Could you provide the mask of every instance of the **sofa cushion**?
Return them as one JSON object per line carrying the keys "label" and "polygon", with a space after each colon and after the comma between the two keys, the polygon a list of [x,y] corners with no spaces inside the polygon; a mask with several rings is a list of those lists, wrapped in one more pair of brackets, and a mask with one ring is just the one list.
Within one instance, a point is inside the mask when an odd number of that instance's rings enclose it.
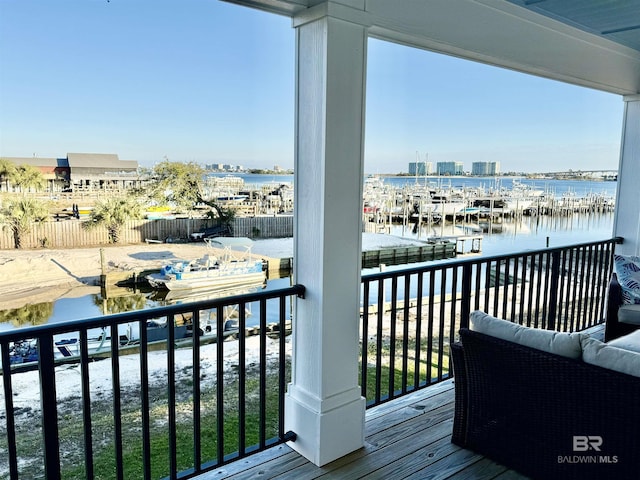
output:
{"label": "sofa cushion", "polygon": [[619,307],[618,312],[618,321],[622,323],[636,325],[640,325],[640,304],[624,304]]}
{"label": "sofa cushion", "polygon": [[607,342],[607,345],[612,346],[623,349],[633,351],[640,353],[640,330],[636,330],[636,331],[626,335],[617,338],[611,341]]}
{"label": "sofa cushion", "polygon": [[578,358],[582,357],[581,341],[582,333],[564,333],[527,327],[504,320],[496,318],[481,311],[474,311],[470,316],[470,329],[482,333],[506,340],[525,346],[535,348],[539,350],[571,358]]}
{"label": "sofa cushion", "polygon": [[634,256],[614,255],[615,269],[622,292],[623,304],[640,304],[640,257]]}
{"label": "sofa cushion", "polygon": [[640,353],[610,345],[589,337],[582,337],[583,362],[631,375],[636,377],[640,377]]}

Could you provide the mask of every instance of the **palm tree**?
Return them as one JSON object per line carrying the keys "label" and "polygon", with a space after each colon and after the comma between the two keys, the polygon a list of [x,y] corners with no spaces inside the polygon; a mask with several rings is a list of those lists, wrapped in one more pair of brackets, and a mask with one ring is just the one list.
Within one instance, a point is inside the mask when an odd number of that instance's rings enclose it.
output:
{"label": "palm tree", "polygon": [[140,204],[132,197],[115,197],[100,201],[98,201],[95,205],[90,215],[90,220],[84,224],[88,228],[93,228],[99,226],[103,226],[107,228],[110,243],[118,243],[121,228],[124,223],[129,220],[142,218],[142,209]]}
{"label": "palm tree", "polygon": [[19,187],[22,192],[31,188],[33,188],[37,190],[42,189],[46,186],[46,181],[41,171],[30,165],[18,165],[10,175],[10,179],[13,185]]}
{"label": "palm tree", "polygon": [[15,169],[15,164],[6,159],[0,157],[0,179],[4,181],[5,185],[5,190],[9,191],[8,190],[8,184],[9,180],[12,176]]}
{"label": "palm tree", "polygon": [[29,233],[34,222],[39,222],[45,220],[48,215],[48,209],[45,203],[32,198],[23,197],[16,200],[9,201],[3,204],[0,210],[0,223],[5,228],[10,228],[13,232],[15,248],[22,248],[22,238]]}

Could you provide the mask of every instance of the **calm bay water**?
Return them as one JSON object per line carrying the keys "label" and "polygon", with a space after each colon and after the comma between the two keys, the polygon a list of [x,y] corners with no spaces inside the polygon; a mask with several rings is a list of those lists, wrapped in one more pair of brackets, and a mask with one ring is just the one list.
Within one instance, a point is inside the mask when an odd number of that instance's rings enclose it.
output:
{"label": "calm bay water", "polygon": [[[612,238],[613,213],[593,214],[576,214],[564,217],[548,216],[527,217],[517,220],[506,219],[502,224],[483,234],[482,245],[482,255],[495,255],[504,253],[544,248]],[[132,291],[126,296],[104,299],[101,294],[87,295],[76,298],[65,298],[43,304],[25,306],[21,309],[0,312],[0,330],[12,329],[16,327],[94,317],[106,314],[143,309],[167,304],[160,300],[156,300],[150,291]],[[579,197],[594,194],[615,198],[616,182],[553,180],[537,180],[517,179],[522,183],[544,191],[557,198],[567,194],[573,194]],[[439,182],[443,188],[464,188],[483,187],[487,189],[501,187],[508,189],[514,184],[512,178],[447,178],[441,179],[430,177],[429,182]],[[393,225],[390,234],[421,240],[431,236],[470,234],[463,225],[447,226],[446,230],[437,226],[415,232],[400,225]],[[293,181],[293,175],[261,175],[241,174],[246,185],[258,185],[268,183],[287,183]],[[384,177],[385,183],[399,188],[425,182],[425,178],[401,177]],[[284,288],[290,284],[290,278],[269,280],[266,289]],[[258,304],[251,306],[253,317],[257,318]]]}

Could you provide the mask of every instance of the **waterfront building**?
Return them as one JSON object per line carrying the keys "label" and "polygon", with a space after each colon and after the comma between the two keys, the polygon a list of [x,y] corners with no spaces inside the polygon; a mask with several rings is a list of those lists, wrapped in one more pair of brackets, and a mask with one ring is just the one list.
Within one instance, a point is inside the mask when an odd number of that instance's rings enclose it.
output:
{"label": "waterfront building", "polygon": [[463,162],[437,162],[437,166],[436,170],[438,175],[450,175],[455,176],[464,174],[463,167]]}
{"label": "waterfront building", "polygon": [[15,157],[2,157],[15,165],[30,165],[40,170],[48,183],[47,190],[51,192],[116,189],[127,189],[139,187],[141,182],[138,172],[138,161],[120,160],[117,154],[78,153],[69,153],[63,158]]}
{"label": "waterfront building", "polygon": [[481,176],[492,176],[500,174],[500,162],[472,162],[472,175]]}

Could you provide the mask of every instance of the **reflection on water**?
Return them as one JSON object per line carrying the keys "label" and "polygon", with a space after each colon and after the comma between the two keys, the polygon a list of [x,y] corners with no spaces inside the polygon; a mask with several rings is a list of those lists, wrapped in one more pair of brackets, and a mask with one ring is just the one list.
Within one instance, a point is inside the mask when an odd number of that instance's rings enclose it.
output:
{"label": "reflection on water", "polygon": [[[169,305],[207,300],[229,296],[246,294],[264,289],[273,289],[285,287],[290,285],[290,278],[270,279],[266,284],[260,283],[250,286],[223,290],[191,292],[178,292],[154,290],[149,287],[138,288],[110,286],[108,289],[102,288],[99,293],[71,298],[62,298],[53,302],[26,305],[20,308],[0,311],[0,331],[31,326],[77,319],[84,319]],[[215,312],[201,312],[201,317],[215,320]],[[250,309],[255,307],[250,305]]]}
{"label": "reflection on water", "polygon": [[148,297],[146,294],[137,292],[134,290],[126,288],[121,288],[122,292],[117,296],[107,298],[104,291],[99,295],[92,295],[95,305],[100,308],[103,315],[113,314],[144,309],[147,305]]}
{"label": "reflection on water", "polygon": [[0,311],[0,324],[8,324],[15,328],[20,328],[45,324],[51,316],[54,308],[54,302],[43,302],[45,303],[32,304],[26,305],[22,307],[8,310]]}

